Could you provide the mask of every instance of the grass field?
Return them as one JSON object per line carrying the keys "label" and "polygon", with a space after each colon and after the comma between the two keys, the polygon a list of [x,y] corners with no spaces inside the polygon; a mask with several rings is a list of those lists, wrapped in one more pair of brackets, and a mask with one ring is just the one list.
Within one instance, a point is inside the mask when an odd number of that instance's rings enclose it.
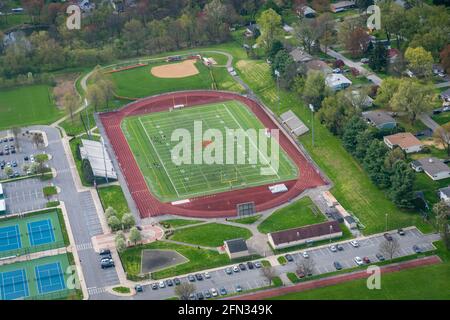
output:
{"label": "grass field", "polygon": [[30,86],[24,86],[11,89],[4,89],[0,90],[0,130],[15,127],[19,127],[38,124],[48,124],[56,120],[64,114],[63,112],[57,109],[52,99],[51,91],[51,87],[46,85],[34,85]]}
{"label": "grass field", "polygon": [[[432,226],[424,223],[418,213],[400,210],[389,200],[385,193],[377,188],[371,181],[362,167],[344,148],[340,139],[332,134],[316,120],[314,133],[316,144],[312,145],[311,137],[309,133],[302,136],[300,140],[314,160],[325,173],[334,183],[332,193],[343,206],[357,216],[365,226],[364,234],[371,234],[383,231],[385,227],[383,218],[386,212],[390,213],[390,229],[415,225],[423,231],[428,232],[434,230]],[[294,111],[307,126],[311,126],[311,112],[299,99],[294,93],[281,91],[281,110],[278,110],[276,85],[270,74],[270,67],[263,61],[242,60],[236,63],[237,70],[243,79],[275,113],[280,114],[290,109]]]}
{"label": "grass field", "polygon": [[229,240],[239,238],[249,239],[253,234],[248,229],[216,223],[205,224],[181,229],[175,232],[171,239],[177,241],[194,244],[203,246],[216,247],[223,245],[225,240]]}
{"label": "grass field", "polygon": [[227,220],[235,223],[246,224],[252,224],[254,223],[261,218],[262,215],[258,214],[260,215],[255,215],[247,217],[235,219],[229,219]]}
{"label": "grass field", "polygon": [[102,205],[105,211],[108,207],[112,207],[117,213],[119,219],[126,213],[130,212],[128,205],[121,187],[117,185],[113,185],[111,186],[98,188],[98,192]]}
{"label": "grass field", "polygon": [[190,225],[202,223],[204,221],[200,220],[196,220],[180,219],[167,219],[169,220],[164,220],[159,223],[164,224],[162,225],[166,224],[170,225],[170,228],[176,228]]}
{"label": "grass field", "polygon": [[449,122],[450,122],[450,112],[444,112],[437,115],[433,115],[432,118],[432,119],[440,125],[443,125]]}
{"label": "grass field", "polygon": [[[125,118],[122,124],[122,128],[143,175],[152,193],[162,201],[171,201],[243,188],[293,179],[297,177],[297,171],[295,166],[281,148],[279,154],[279,167],[263,164],[264,160],[269,160],[272,154],[266,154],[262,152],[256,136],[247,135],[246,142],[234,142],[228,138],[225,128],[246,130],[250,128],[259,129],[265,129],[259,120],[243,105],[235,100],[227,102],[187,108],[170,112],[160,112],[146,115]],[[187,162],[177,165],[178,157],[183,157],[183,152],[172,152],[179,143],[178,137],[175,142],[169,141],[175,129],[182,129],[190,135],[188,143]],[[226,140],[230,140],[233,146],[226,154],[215,136],[203,139],[201,133],[197,135],[194,129],[194,121],[201,121],[203,130],[214,129],[223,136],[223,146],[227,145]],[[196,161],[195,154],[216,156],[222,162],[207,164],[204,160]],[[260,169],[264,167],[269,168],[271,175],[262,175]],[[247,158],[252,152],[258,160],[253,163]],[[244,155],[243,164],[238,164],[238,152]],[[230,162],[226,159],[232,151],[234,154]],[[193,139],[193,149],[190,144]]]}
{"label": "grass field", "polygon": [[293,228],[324,222],[325,218],[309,197],[305,197],[289,205],[274,212],[258,226],[258,230],[263,233],[268,233]]}

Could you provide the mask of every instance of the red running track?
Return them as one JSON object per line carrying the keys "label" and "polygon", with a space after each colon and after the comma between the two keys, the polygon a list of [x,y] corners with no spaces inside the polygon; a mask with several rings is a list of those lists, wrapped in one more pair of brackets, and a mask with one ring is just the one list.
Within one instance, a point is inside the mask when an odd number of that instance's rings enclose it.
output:
{"label": "red running track", "polygon": [[281,130],[279,141],[281,146],[297,166],[299,173],[298,179],[285,182],[289,190],[284,193],[272,194],[267,185],[219,193],[212,195],[191,198],[189,203],[178,205],[160,202],[150,191],[121,129],[120,124],[126,116],[139,115],[168,110],[174,105],[183,104],[188,107],[230,100],[238,100],[249,108],[267,128],[274,129],[279,128],[258,103],[248,98],[234,93],[217,91],[183,91],[144,98],[132,103],[117,111],[100,114],[100,118],[118,161],[119,165],[127,183],[130,192],[142,217],[170,214],[192,217],[200,217],[207,218],[236,216],[236,205],[240,203],[254,201],[258,212],[278,206],[294,198],[307,189],[316,187],[326,184],[320,175],[304,156]]}

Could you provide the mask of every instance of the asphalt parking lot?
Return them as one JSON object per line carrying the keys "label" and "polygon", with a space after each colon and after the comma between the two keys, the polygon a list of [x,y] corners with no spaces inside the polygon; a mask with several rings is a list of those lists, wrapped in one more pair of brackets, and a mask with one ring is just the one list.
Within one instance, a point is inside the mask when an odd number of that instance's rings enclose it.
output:
{"label": "asphalt parking lot", "polygon": [[47,186],[49,182],[44,182],[37,178],[31,178],[2,184],[4,192],[7,211],[7,214],[11,214],[24,212],[37,210],[45,208],[48,201],[44,196],[43,191],[43,187]]}
{"label": "asphalt parking lot", "polygon": [[[357,256],[362,257],[368,257],[373,263],[378,261],[375,255],[379,252],[379,246],[385,240],[383,235],[377,235],[364,239],[358,240],[360,245],[357,249],[350,245],[350,240],[341,243],[344,249],[343,251],[332,252],[328,247],[314,248],[308,249],[309,259],[313,259],[315,266],[312,275],[322,274],[336,271],[333,264],[335,261],[339,261],[344,270],[358,266],[353,259]],[[210,272],[211,278],[193,282],[197,288],[196,292],[203,292],[212,288],[216,289],[225,288],[229,294],[236,293],[236,286],[240,285],[244,291],[267,286],[268,282],[259,269],[241,271],[230,275],[226,274],[225,267],[220,269]],[[405,236],[400,236],[394,231],[389,232],[399,241],[400,248],[393,258],[410,255],[414,253],[413,246],[418,245],[424,251],[429,251],[434,249],[432,242],[439,239],[439,235],[435,234],[429,235],[424,235],[416,229],[405,230]],[[165,299],[175,296],[174,286],[171,287],[159,288],[153,291],[150,285],[144,285],[144,292],[138,294],[132,299]],[[301,259],[305,259],[302,255],[303,250],[290,253],[295,260],[284,265],[275,266],[276,274],[282,274],[288,272],[294,272],[297,268],[297,264]],[[185,277],[179,277],[183,283],[189,280]]]}

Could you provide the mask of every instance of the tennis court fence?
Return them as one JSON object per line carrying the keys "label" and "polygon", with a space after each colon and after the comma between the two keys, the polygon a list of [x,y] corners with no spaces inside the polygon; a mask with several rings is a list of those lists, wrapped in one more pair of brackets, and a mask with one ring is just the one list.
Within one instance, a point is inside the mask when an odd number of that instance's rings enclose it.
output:
{"label": "tennis court fence", "polygon": [[40,245],[36,245],[32,247],[28,247],[11,250],[1,251],[0,254],[0,260],[3,259],[11,258],[29,254],[42,251],[46,251],[60,248],[65,247],[65,245],[64,241],[56,241],[56,242],[45,244]]}

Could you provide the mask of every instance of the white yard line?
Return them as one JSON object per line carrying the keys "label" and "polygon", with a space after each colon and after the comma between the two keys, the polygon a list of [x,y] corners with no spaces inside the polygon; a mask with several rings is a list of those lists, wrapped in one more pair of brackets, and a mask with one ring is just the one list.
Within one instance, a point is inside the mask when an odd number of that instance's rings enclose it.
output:
{"label": "white yard line", "polygon": [[168,177],[173,187],[177,194],[177,196],[180,196],[177,189],[174,184],[172,180],[170,175],[169,175],[167,170],[165,166],[163,161],[162,161],[158,152],[147,132],[140,118],[138,119],[148,139],[156,153],[156,154]]}

